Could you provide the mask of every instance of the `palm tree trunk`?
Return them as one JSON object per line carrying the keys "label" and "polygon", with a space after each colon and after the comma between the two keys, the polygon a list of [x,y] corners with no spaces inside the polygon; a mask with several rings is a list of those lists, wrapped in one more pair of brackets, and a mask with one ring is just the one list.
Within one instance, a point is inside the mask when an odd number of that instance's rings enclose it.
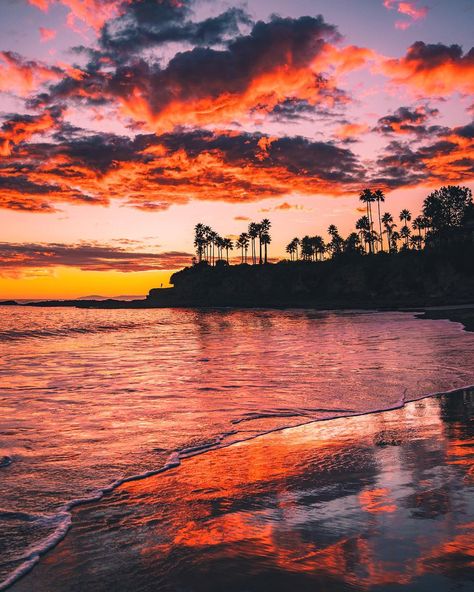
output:
{"label": "palm tree trunk", "polygon": [[260,236],[259,239],[259,264],[261,265],[263,261],[262,260],[262,244]]}
{"label": "palm tree trunk", "polygon": [[380,201],[378,198],[377,202],[378,208],[379,227],[380,233],[381,247],[382,253],[383,251],[383,242],[382,227],[380,211]]}
{"label": "palm tree trunk", "polygon": [[264,249],[264,263],[267,264],[267,245],[265,242]]}

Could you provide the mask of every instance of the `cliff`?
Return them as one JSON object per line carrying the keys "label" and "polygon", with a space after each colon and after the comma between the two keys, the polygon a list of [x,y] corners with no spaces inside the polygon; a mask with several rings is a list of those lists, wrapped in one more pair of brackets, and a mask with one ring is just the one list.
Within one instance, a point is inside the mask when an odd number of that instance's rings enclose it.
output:
{"label": "cliff", "polygon": [[171,279],[174,289],[165,291],[157,289],[150,291],[147,301],[150,305],[203,306],[255,306],[339,308],[410,307],[472,302],[474,298],[474,249],[472,245],[463,246],[448,252],[411,251],[392,254],[381,253],[374,256],[349,255],[322,262],[284,262],[259,266],[241,265],[228,266],[223,263],[215,267],[201,264],[186,268],[174,274]]}

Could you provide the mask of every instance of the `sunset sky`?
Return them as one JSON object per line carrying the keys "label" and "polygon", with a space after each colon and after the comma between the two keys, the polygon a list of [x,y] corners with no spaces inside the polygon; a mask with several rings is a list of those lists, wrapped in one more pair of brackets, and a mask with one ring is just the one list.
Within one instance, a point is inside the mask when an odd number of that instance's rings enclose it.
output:
{"label": "sunset sky", "polygon": [[268,217],[272,223],[270,256],[283,258],[285,245],[295,236],[322,234],[332,222],[347,236],[359,215],[358,191],[367,186],[384,188],[387,198],[384,208],[397,218],[402,207],[417,213],[426,194],[444,184],[461,184],[474,188],[474,49],[472,45],[474,10],[473,0],[250,0],[242,3],[212,0],[4,0],[0,1],[0,299],[139,294],[168,281],[171,271],[189,264],[193,253],[193,228],[198,221],[209,224],[223,236],[234,236],[246,230],[249,221]]}

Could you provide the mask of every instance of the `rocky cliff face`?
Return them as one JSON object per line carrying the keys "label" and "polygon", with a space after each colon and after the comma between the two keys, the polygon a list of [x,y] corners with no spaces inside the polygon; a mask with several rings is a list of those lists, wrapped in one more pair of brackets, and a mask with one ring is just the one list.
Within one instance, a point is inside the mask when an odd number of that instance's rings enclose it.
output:
{"label": "rocky cliff face", "polygon": [[165,299],[178,305],[203,306],[287,306],[346,307],[420,306],[458,302],[474,301],[474,248],[465,246],[456,253],[424,252],[410,251],[393,255],[381,254],[369,257],[357,255],[345,256],[338,259],[318,263],[306,262],[269,264],[264,266],[237,265],[212,267],[203,264],[181,270],[173,275],[171,279],[174,289],[170,291],[152,290],[147,300],[163,303]]}

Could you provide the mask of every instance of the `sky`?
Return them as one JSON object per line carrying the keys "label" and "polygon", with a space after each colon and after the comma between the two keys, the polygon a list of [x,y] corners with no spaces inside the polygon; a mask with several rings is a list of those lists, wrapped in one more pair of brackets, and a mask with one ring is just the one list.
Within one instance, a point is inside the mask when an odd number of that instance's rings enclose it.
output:
{"label": "sky", "polygon": [[358,196],[363,187],[382,188],[387,198],[383,208],[396,218],[403,207],[417,214],[425,197],[437,187],[454,183],[474,188],[474,50],[472,42],[474,7],[473,0],[250,0],[242,3],[214,0],[0,0],[0,298],[66,298],[92,295],[146,294],[150,288],[168,284],[172,271],[190,264],[193,253],[193,227],[199,222],[208,224],[223,236],[237,237],[250,223],[268,217],[272,222],[270,255],[274,260],[285,256],[285,245],[295,236],[320,234],[326,238],[328,225],[335,223],[343,236],[350,233],[361,214]]}

